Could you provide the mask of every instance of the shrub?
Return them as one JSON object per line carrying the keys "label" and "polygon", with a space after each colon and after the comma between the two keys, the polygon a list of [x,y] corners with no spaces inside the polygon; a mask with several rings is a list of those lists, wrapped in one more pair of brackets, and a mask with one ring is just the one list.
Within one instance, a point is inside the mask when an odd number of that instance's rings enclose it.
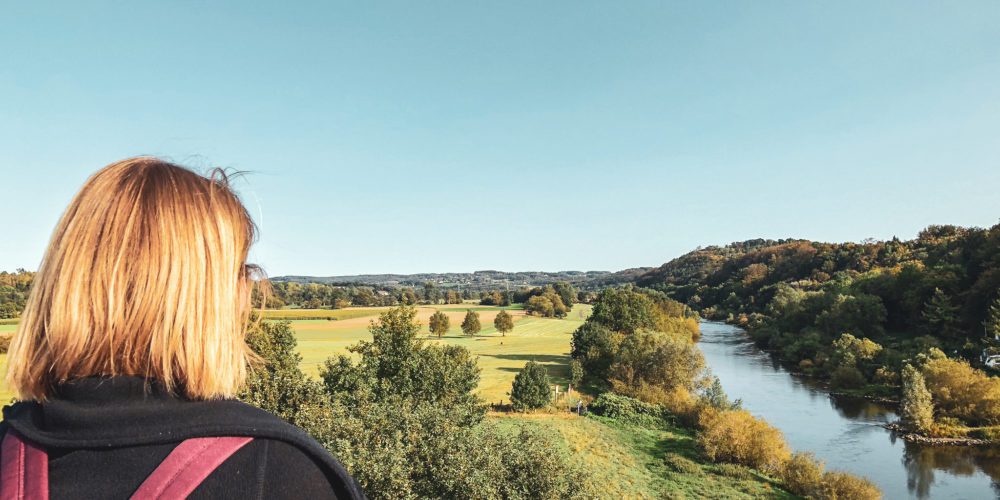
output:
{"label": "shrub", "polygon": [[794,453],[790,460],[783,465],[780,476],[789,491],[801,496],[812,497],[818,492],[823,475],[823,466],[822,462],[817,461],[812,453]]}
{"label": "shrub", "polygon": [[12,337],[12,335],[2,335],[0,338],[0,354],[5,354],[8,352]]}
{"label": "shrub", "polygon": [[763,420],[754,417],[748,412],[744,410],[716,411],[708,409],[702,411],[700,421],[701,431],[698,436],[698,441],[712,461],[735,463],[752,467],[767,473],[777,472],[789,458],[790,452],[781,432]]}
{"label": "shrub", "polygon": [[695,462],[681,455],[673,453],[668,453],[664,458],[664,463],[669,470],[682,474],[689,475],[701,475],[702,471],[701,466]]}
{"label": "shrub", "polygon": [[822,477],[816,497],[822,500],[876,500],[882,497],[880,489],[867,479],[841,472],[825,472]]}
{"label": "shrub", "polygon": [[721,475],[740,480],[749,480],[753,478],[754,474],[752,470],[745,466],[737,464],[725,463],[715,465],[715,471]]}
{"label": "shrub", "polygon": [[1000,425],[1000,379],[989,376],[982,371],[972,368],[967,361],[954,360],[938,355],[932,357],[924,365],[922,371],[928,389],[933,397],[934,405],[941,415],[958,418],[971,425]]}
{"label": "shrub", "polygon": [[836,390],[843,389],[858,389],[863,387],[867,384],[864,375],[856,368],[852,366],[840,366],[835,370],[831,376],[830,384],[832,388]]}
{"label": "shrub", "polygon": [[667,409],[662,405],[648,403],[629,397],[607,392],[602,394],[589,405],[589,410],[594,414],[606,417],[644,425],[661,425],[669,416]]}
{"label": "shrub", "polygon": [[510,395],[513,407],[520,410],[538,408],[548,405],[551,399],[551,395],[547,371],[544,366],[533,361],[529,361],[525,366],[515,377]]}

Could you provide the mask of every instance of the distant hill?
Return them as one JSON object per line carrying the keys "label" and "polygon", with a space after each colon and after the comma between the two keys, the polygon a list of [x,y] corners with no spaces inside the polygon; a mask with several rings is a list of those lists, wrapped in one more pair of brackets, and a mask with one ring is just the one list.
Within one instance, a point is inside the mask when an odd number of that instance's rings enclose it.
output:
{"label": "distant hill", "polygon": [[329,276],[281,276],[270,279],[276,282],[286,282],[381,286],[421,286],[429,281],[441,288],[458,288],[474,290],[494,290],[500,288],[514,288],[541,286],[559,281],[566,281],[581,289],[586,289],[631,282],[653,268],[632,268],[620,272],[598,271],[570,271],[548,272],[535,271],[519,272],[510,272],[491,270],[476,271],[472,273],[430,273],[408,274],[376,274]]}

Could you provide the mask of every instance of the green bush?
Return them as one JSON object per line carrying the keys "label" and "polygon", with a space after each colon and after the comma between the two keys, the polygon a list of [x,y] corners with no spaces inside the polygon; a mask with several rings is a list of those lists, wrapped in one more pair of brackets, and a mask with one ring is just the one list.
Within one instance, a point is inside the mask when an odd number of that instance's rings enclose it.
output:
{"label": "green bush", "polygon": [[664,457],[664,463],[668,469],[674,472],[687,475],[698,475],[702,474],[702,470],[699,464],[681,455],[670,453]]}
{"label": "green bush", "polygon": [[670,417],[666,408],[658,404],[648,403],[629,397],[607,392],[602,394],[588,406],[589,411],[597,415],[647,426],[661,426]]}
{"label": "green bush", "polygon": [[551,399],[551,389],[547,371],[544,366],[533,361],[529,361],[515,377],[510,395],[514,408],[520,410],[539,408],[548,405]]}
{"label": "green bush", "polygon": [[863,388],[866,384],[866,380],[863,374],[856,368],[852,366],[840,366],[832,373],[830,383],[831,388],[836,390],[847,389],[858,389]]}

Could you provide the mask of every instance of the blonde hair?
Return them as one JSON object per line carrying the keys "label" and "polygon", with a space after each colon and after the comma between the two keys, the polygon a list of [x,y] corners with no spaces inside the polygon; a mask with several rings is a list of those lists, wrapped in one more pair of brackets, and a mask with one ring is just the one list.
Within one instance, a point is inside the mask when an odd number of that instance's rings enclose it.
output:
{"label": "blonde hair", "polygon": [[256,226],[232,189],[224,172],[216,169],[207,177],[156,158],[138,157],[111,164],[91,176],[68,206],[54,232],[34,282],[22,319],[10,345],[7,381],[20,399],[46,400],[58,383],[89,376],[133,375],[157,381],[171,391],[192,399],[231,398],[241,389],[252,355],[244,340],[249,314],[253,267],[245,264],[249,248],[255,238]]}

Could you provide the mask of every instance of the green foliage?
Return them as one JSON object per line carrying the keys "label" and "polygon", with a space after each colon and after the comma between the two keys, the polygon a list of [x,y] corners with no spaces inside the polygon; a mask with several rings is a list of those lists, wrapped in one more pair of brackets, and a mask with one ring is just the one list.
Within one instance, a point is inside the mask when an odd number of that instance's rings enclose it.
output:
{"label": "green foliage", "polygon": [[511,315],[505,310],[501,310],[494,319],[494,327],[504,336],[514,328],[513,319]]}
{"label": "green foliage", "polygon": [[983,322],[983,324],[985,331],[985,336],[993,338],[1000,338],[1000,297],[998,297],[991,305],[988,311],[986,318]]}
{"label": "green foliage", "polygon": [[23,269],[17,269],[13,274],[5,271],[0,272],[0,319],[7,319],[19,317],[26,304],[30,289],[35,273],[26,271]]}
{"label": "green foliage", "polygon": [[287,322],[266,322],[250,330],[247,343],[265,360],[263,367],[255,371],[242,398],[304,428],[343,462],[372,498],[557,498],[569,495],[572,479],[578,475],[550,436],[529,428],[502,428],[482,421],[485,408],[474,393],[480,371],[466,349],[458,347],[426,345],[417,337],[419,329],[413,308],[398,308],[387,312],[371,325],[372,341],[352,346],[357,362],[345,356],[327,361],[322,384],[310,380],[298,369],[299,357],[294,351],[295,338]]}
{"label": "green foliage", "polygon": [[901,423],[916,432],[925,434],[930,432],[934,423],[934,411],[931,393],[927,390],[923,375],[911,365],[907,364],[902,371],[902,382],[903,386],[900,410]]}
{"label": "green foliage", "polygon": [[450,327],[450,320],[447,315],[440,311],[436,311],[430,317],[428,326],[431,334],[435,334],[440,338],[446,333]]}
{"label": "green foliage", "polygon": [[609,392],[604,392],[589,405],[589,411],[597,415],[635,424],[642,425],[653,428],[662,427],[670,417],[670,413],[664,405],[644,402],[634,398]]}
{"label": "green foliage", "polygon": [[573,332],[571,356],[581,362],[587,377],[597,382],[605,382],[608,378],[611,366],[614,361],[625,334],[613,331],[594,321],[588,321]]}
{"label": "green foliage", "polygon": [[700,350],[690,340],[680,339],[662,333],[642,330],[625,336],[610,368],[608,378],[617,392],[655,402],[667,404],[676,409],[678,394],[686,394],[696,389],[703,381],[705,362]]}
{"label": "green foliage", "polygon": [[461,325],[463,333],[467,335],[475,335],[480,332],[481,328],[479,313],[468,309]]}
{"label": "green foliage", "polygon": [[859,339],[848,333],[844,333],[836,340],[832,343],[834,359],[838,365],[844,366],[857,367],[859,363],[870,363],[882,350],[882,346],[866,338]]}
{"label": "green foliage", "polygon": [[573,306],[577,299],[578,292],[570,283],[563,281],[559,281],[552,285],[554,291],[560,298],[565,307],[570,308]]}
{"label": "green foliage", "polygon": [[840,365],[833,372],[830,379],[830,387],[835,390],[852,389],[858,389],[864,387],[867,382],[864,376],[855,366],[847,365]]}
{"label": "green foliage", "polygon": [[540,408],[548,405],[551,399],[551,389],[547,371],[544,366],[533,361],[529,361],[515,377],[510,395],[514,408],[520,410]]}
{"label": "green foliage", "polygon": [[959,336],[961,332],[958,326],[958,306],[953,304],[950,297],[939,288],[935,288],[932,296],[926,304],[922,314],[926,324],[925,329],[932,335],[937,334],[949,338],[954,338]]}
{"label": "green foliage", "polygon": [[579,386],[583,379],[585,374],[583,366],[579,359],[572,359],[569,364],[569,369],[570,375],[569,379],[570,383],[574,386]]}
{"label": "green foliage", "polygon": [[524,307],[527,313],[544,317],[555,317],[562,318],[566,316],[569,310],[561,295],[557,293],[554,287],[550,286],[535,291],[538,295],[532,295],[526,302]]}
{"label": "green foliage", "polygon": [[647,295],[640,293],[634,289],[626,287],[627,288],[609,288],[602,291],[599,295],[592,312],[589,321],[602,326],[612,331],[630,333],[640,329],[651,329],[656,326],[653,314],[653,303]]}

